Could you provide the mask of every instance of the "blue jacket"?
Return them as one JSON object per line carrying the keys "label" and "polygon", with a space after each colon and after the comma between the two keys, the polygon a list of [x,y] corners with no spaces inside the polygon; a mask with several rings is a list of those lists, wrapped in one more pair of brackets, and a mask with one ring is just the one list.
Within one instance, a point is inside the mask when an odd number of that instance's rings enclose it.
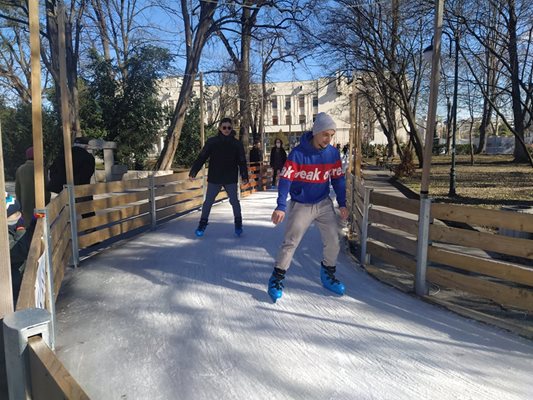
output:
{"label": "blue jacket", "polygon": [[312,145],[311,141],[313,137],[311,132],[307,132],[302,135],[300,144],[291,151],[280,174],[278,189],[277,210],[286,211],[286,196],[290,193],[292,201],[308,204],[316,204],[330,195],[330,181],[336,194],[339,207],[346,207],[346,185],[339,151],[329,144],[325,149],[315,149]]}

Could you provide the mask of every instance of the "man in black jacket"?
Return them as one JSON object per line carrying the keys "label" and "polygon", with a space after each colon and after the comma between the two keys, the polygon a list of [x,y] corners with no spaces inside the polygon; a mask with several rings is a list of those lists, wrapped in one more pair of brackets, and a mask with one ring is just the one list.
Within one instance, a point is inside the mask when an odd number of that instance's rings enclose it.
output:
{"label": "man in black jacket", "polygon": [[212,205],[221,189],[224,188],[228,195],[233,209],[235,226],[235,234],[239,237],[242,233],[242,220],[241,209],[238,197],[238,176],[239,168],[243,183],[248,183],[248,173],[247,166],[243,144],[234,137],[234,132],[232,128],[232,120],[229,118],[223,118],[220,122],[218,129],[219,131],[217,136],[209,138],[192,166],[188,178],[193,179],[206,161],[209,160],[208,183],[205,200],[203,204],[201,218],[195,234],[199,237],[203,236],[208,223],[208,219]]}

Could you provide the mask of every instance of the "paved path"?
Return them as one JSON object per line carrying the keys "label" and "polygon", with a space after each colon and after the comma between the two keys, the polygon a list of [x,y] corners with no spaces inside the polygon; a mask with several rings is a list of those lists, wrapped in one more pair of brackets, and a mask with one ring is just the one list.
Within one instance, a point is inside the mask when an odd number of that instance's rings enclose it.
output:
{"label": "paved path", "polygon": [[246,229],[243,238],[233,238],[231,207],[227,202],[213,207],[211,220],[204,238],[198,240],[192,235],[200,214],[192,213],[159,226],[156,231],[143,234],[82,262],[81,267],[68,273],[58,301],[58,356],[93,399],[306,399],[533,399],[533,343],[498,329],[466,319],[383,285],[358,268],[347,254],[341,253],[338,264],[338,276],[347,286],[346,296],[338,297],[321,288],[318,275],[322,247],[316,227],[307,232],[287,275],[285,296],[276,304],[271,304],[265,290],[275,255],[282,239],[283,227],[273,227],[269,220],[275,201],[275,192],[261,192],[242,201]]}

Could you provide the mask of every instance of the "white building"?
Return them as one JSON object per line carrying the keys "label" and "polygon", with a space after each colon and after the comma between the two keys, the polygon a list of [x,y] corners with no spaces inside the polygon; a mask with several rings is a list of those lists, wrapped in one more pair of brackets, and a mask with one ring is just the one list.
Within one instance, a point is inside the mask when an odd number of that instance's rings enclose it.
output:
{"label": "white building", "polygon": [[[353,91],[353,87],[345,76],[340,76],[336,78],[321,78],[314,80],[291,82],[281,82],[267,83],[264,125],[264,146],[268,149],[273,145],[275,138],[279,138],[292,147],[297,144],[302,132],[311,129],[316,115],[320,112],[326,112],[336,121],[337,129],[333,143],[343,145],[349,142],[350,124],[350,95]],[[238,114],[238,94],[236,86],[205,86],[204,94],[206,107],[205,122],[211,124],[226,116],[233,117]],[[161,98],[163,104],[173,109],[177,102],[182,81],[182,77],[168,77],[161,82]],[[386,144],[387,140],[376,122],[361,123],[363,138],[374,144]],[[252,84],[251,88],[252,92],[252,114],[257,114],[260,109],[260,98],[261,84]],[[194,96],[199,96],[199,82],[195,82]],[[259,121],[258,115],[253,115],[254,121]]]}

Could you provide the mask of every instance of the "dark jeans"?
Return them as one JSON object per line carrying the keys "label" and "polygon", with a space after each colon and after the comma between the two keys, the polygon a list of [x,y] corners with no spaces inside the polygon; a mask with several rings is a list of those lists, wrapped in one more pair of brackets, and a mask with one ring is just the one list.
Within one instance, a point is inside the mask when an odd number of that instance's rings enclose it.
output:
{"label": "dark jeans", "polygon": [[223,187],[226,191],[229,197],[230,203],[232,205],[234,217],[237,218],[242,218],[241,214],[241,210],[240,203],[238,197],[238,183],[226,184],[220,184],[208,183],[206,197],[202,207],[201,219],[207,220],[209,216],[211,209],[216,197]]}

